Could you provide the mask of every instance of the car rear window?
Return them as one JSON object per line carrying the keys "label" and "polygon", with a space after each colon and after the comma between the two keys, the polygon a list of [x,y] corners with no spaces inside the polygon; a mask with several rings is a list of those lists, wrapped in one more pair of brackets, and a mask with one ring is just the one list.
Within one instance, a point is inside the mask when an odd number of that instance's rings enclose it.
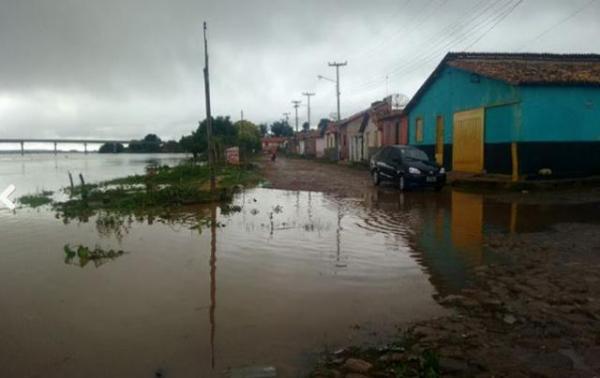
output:
{"label": "car rear window", "polygon": [[404,158],[412,160],[427,161],[429,161],[429,158],[426,153],[418,149],[401,149],[401,152]]}

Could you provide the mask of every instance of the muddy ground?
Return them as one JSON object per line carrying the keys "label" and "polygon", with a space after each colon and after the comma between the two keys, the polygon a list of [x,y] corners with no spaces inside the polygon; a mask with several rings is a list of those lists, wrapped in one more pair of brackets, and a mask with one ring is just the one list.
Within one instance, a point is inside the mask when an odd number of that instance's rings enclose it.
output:
{"label": "muddy ground", "polygon": [[[346,346],[335,352],[325,355],[315,368],[312,377],[398,377],[411,376],[554,377],[600,377],[600,224],[558,224],[551,230],[523,234],[497,233],[488,235],[485,241],[487,247],[503,257],[502,263],[477,267],[473,284],[461,292],[436,299],[440,304],[453,310],[453,315],[411,325],[400,331],[396,342],[375,348]],[[355,168],[298,159],[278,159],[275,163],[262,161],[263,172],[274,188],[321,191],[343,196],[361,197],[365,192],[373,189],[366,171]],[[600,191],[593,188],[534,193],[489,193],[497,200],[546,203],[600,203]]]}

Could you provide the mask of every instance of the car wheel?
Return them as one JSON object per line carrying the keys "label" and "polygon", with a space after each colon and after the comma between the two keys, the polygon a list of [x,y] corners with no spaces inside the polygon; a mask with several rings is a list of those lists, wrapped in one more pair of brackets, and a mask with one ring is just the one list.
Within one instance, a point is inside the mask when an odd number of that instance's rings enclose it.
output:
{"label": "car wheel", "polygon": [[380,178],[378,172],[375,170],[372,171],[372,176],[373,184],[376,186],[380,184]]}
{"label": "car wheel", "polygon": [[436,192],[438,192],[442,190],[443,189],[443,185],[436,185],[434,188]]}
{"label": "car wheel", "polygon": [[399,180],[398,187],[400,191],[405,191],[406,187],[405,184],[405,180],[403,176],[400,176]]}

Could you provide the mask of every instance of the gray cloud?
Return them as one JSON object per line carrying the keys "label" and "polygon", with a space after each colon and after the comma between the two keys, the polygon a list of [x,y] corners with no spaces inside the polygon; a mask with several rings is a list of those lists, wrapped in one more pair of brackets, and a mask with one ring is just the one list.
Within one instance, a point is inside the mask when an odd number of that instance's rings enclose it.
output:
{"label": "gray cloud", "polygon": [[[342,69],[342,113],[347,115],[392,92],[413,93],[447,50],[463,50],[485,34],[470,50],[489,51],[515,51],[522,47],[528,51],[571,52],[599,52],[597,41],[600,36],[600,1],[593,2],[577,15],[552,29],[540,38],[534,38],[586,4],[590,0],[564,1],[524,0],[508,17],[489,30],[500,17],[516,0],[497,0],[299,1],[157,1],[110,0],[100,1],[60,0],[0,0],[0,133],[6,137],[138,137],[151,131],[165,137],[178,137],[194,128],[198,119],[204,118],[202,21],[206,20],[209,26],[213,112],[238,118],[240,109],[244,109],[246,118],[260,123],[280,118],[282,112],[292,110],[290,100],[304,98],[299,94],[307,89],[318,93],[313,99],[313,121],[336,110],[333,84],[316,78],[319,73],[333,78],[334,72],[326,63],[332,60],[348,60],[348,66]],[[305,108],[300,108],[301,121],[305,121]]]}

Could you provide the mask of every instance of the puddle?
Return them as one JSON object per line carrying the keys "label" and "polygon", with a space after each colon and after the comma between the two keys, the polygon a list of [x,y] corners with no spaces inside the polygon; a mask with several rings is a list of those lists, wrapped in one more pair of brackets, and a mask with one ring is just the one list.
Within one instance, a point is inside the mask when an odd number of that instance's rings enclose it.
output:
{"label": "puddle", "polygon": [[[194,229],[188,222],[92,217],[86,222],[64,223],[48,210],[21,210],[15,215],[0,213],[0,237],[3,243],[0,259],[0,300],[4,305],[0,317],[0,365],[7,376],[84,377],[122,376],[151,378],[157,371],[165,377],[210,377],[252,366],[273,366],[280,376],[297,375],[320,349],[362,342],[383,342],[399,325],[444,314],[432,296],[457,290],[468,284],[472,267],[495,259],[485,248],[485,232],[522,232],[546,229],[555,222],[593,221],[599,205],[584,205],[575,213],[556,205],[524,205],[491,200],[482,195],[450,191],[443,193],[401,193],[390,190],[369,191],[364,198],[340,199],[319,193],[282,191],[260,188],[239,193],[226,212],[214,207],[195,208],[189,219],[210,219]],[[122,250],[127,254],[79,269],[65,262],[64,245],[68,244]]]}

